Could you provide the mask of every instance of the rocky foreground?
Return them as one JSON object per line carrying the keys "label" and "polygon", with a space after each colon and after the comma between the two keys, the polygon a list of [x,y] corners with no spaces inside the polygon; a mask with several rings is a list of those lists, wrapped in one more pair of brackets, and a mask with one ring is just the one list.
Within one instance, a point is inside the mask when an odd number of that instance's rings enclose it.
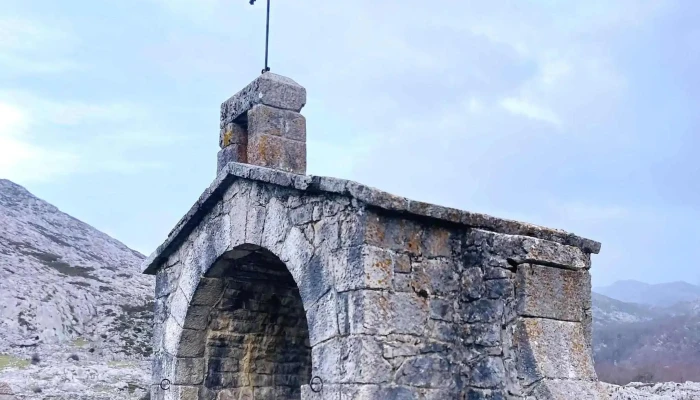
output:
{"label": "rocky foreground", "polygon": [[611,400],[696,400],[700,399],[700,383],[696,382],[677,383],[669,382],[650,384],[640,383],[631,383],[624,386],[606,385],[607,390],[610,394]]}

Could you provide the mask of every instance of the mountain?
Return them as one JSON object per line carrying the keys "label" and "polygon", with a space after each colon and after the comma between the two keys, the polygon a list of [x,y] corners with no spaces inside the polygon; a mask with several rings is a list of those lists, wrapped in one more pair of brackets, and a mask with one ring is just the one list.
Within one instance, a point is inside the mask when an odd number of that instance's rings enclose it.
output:
{"label": "mountain", "polygon": [[592,294],[594,322],[595,326],[606,326],[617,323],[629,323],[647,321],[659,316],[660,312],[653,307],[644,304],[630,303],[625,302],[594,292]]}
{"label": "mountain", "polygon": [[96,229],[62,212],[52,205],[34,196],[24,188],[8,180],[0,180],[0,333],[0,382],[8,382],[16,393],[41,393],[46,397],[60,394],[62,398],[73,398],[71,392],[92,399],[131,398],[144,387],[149,372],[147,358],[150,354],[150,328],[152,316],[154,285],[152,278],[141,274],[139,268],[144,256]]}
{"label": "mountain", "polygon": [[685,282],[675,282],[656,284],[649,284],[632,280],[621,280],[607,286],[596,288],[593,291],[623,302],[645,304],[655,306],[671,306],[677,303],[682,302],[692,301],[696,299],[700,299],[700,286],[695,285]]}
{"label": "mountain", "polygon": [[597,293],[593,293],[593,344],[596,369],[600,379],[610,383],[623,384],[630,382],[700,381],[700,299],[664,307],[622,302]]}

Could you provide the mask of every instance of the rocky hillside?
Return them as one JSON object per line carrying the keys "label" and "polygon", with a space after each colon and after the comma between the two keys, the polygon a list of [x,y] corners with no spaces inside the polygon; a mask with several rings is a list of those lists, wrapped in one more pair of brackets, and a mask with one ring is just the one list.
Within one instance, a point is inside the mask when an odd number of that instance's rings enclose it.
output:
{"label": "rocky hillside", "polygon": [[148,364],[145,360],[150,354],[150,329],[152,314],[153,278],[140,274],[140,263],[144,257],[111,237],[62,212],[52,205],[34,196],[22,187],[7,180],[0,180],[0,382],[8,382],[15,392],[32,398],[60,395],[52,398],[131,398],[138,395],[148,374]]}
{"label": "rocky hillside", "polygon": [[594,353],[597,371],[600,379],[611,383],[624,384],[632,382],[700,381],[700,299],[679,303],[666,307],[657,307],[639,304],[627,303],[594,293],[593,300],[594,327],[593,336]]}

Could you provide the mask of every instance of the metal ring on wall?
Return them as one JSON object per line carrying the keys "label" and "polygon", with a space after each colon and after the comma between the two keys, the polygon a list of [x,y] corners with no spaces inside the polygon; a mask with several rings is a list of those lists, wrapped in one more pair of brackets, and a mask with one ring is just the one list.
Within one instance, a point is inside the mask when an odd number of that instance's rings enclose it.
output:
{"label": "metal ring on wall", "polygon": [[321,392],[323,388],[323,382],[321,378],[317,376],[315,376],[310,380],[309,385],[312,391],[316,393]]}

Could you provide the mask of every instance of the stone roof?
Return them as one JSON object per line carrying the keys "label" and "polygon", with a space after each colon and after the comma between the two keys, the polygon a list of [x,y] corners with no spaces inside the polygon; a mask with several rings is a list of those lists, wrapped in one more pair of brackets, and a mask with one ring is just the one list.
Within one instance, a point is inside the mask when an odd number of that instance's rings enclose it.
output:
{"label": "stone roof", "polygon": [[247,179],[291,188],[312,193],[324,192],[352,197],[369,206],[395,212],[420,216],[499,233],[532,237],[551,241],[579,248],[585,252],[597,254],[600,250],[601,243],[561,230],[543,227],[527,223],[493,217],[485,214],[475,213],[413,200],[391,194],[353,181],[335,178],[287,173],[282,171],[248,164],[236,163],[229,163],[218,175],[214,181],[202,194],[197,201],[178,223],[165,240],[143,263],[143,272],[147,274],[155,274],[161,261],[170,255],[220,199],[233,182],[238,179]]}

